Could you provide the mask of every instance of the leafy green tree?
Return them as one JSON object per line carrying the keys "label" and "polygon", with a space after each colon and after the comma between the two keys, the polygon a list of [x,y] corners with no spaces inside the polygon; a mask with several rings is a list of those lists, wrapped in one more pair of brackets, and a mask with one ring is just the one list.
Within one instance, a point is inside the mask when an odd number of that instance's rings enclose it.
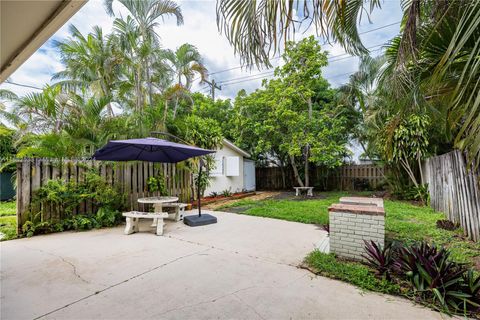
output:
{"label": "leafy green tree", "polygon": [[[309,186],[309,167],[311,162],[328,167],[334,167],[341,164],[346,154],[347,131],[344,117],[335,113],[333,102],[334,92],[330,89],[328,83],[321,75],[321,68],[325,66],[327,62],[326,56],[314,38],[310,37],[297,43],[288,43],[283,59],[285,63],[275,70],[276,79],[264,82],[264,89],[256,91],[248,96],[243,91],[236,97],[234,110],[236,113],[234,118],[236,142],[243,146],[247,145],[249,150],[258,157],[273,160],[282,166],[287,162],[291,165],[295,177],[299,186]],[[304,164],[299,167],[298,163]],[[303,169],[303,180],[301,175]]]}

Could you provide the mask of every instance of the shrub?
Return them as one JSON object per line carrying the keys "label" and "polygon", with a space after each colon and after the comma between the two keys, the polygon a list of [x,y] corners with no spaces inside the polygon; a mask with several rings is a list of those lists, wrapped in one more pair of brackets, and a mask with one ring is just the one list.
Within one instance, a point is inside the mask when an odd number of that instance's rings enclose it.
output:
{"label": "shrub", "polygon": [[223,195],[221,196],[228,197],[232,196],[232,193],[230,189],[227,189],[223,190],[221,194]]}
{"label": "shrub", "polygon": [[[114,188],[107,183],[96,171],[92,170],[86,173],[85,178],[83,182],[75,183],[72,181],[68,182],[58,179],[50,180],[35,193],[31,208],[43,208],[43,210],[50,210],[60,217],[60,221],[42,221],[42,212],[35,213],[31,213],[30,218],[22,227],[23,233],[27,236],[32,236],[38,234],[63,231],[66,230],[88,230],[93,228],[110,227],[118,223],[121,219],[120,212],[124,207],[125,201],[125,197]],[[75,208],[84,201],[89,201],[97,210],[80,215],[74,215]]]}
{"label": "shrub", "polygon": [[149,191],[152,192],[159,192],[161,196],[165,196],[168,195],[167,189],[165,184],[165,180],[163,176],[164,175],[159,175],[156,177],[150,177],[147,181],[147,186]]}
{"label": "shrub", "polygon": [[449,259],[450,254],[448,250],[444,248],[438,248],[425,242],[407,247],[400,248],[398,258],[395,262],[396,269],[400,277],[406,278],[411,284],[416,295],[424,301],[431,302],[439,309],[448,313],[462,313],[467,315],[476,311],[480,306],[480,296],[478,295],[480,284],[480,277],[475,277],[472,270],[467,270],[465,265],[454,262]]}
{"label": "shrub", "polygon": [[364,240],[366,253],[365,255],[361,255],[366,259],[368,265],[376,271],[377,276],[381,277],[385,277],[385,279],[390,280],[393,267],[394,258],[392,246],[392,243],[386,244],[383,248],[379,245],[372,241],[369,242]]}

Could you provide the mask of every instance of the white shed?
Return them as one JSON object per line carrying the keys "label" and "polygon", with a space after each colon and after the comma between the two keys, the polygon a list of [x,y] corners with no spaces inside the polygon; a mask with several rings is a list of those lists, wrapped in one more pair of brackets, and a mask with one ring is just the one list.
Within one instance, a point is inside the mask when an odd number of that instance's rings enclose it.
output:
{"label": "white shed", "polygon": [[204,195],[209,196],[212,192],[221,193],[226,190],[228,190],[233,193],[244,191],[255,191],[255,168],[254,161],[250,160],[250,154],[235,145],[226,139],[224,139],[221,146],[214,155],[215,161],[215,168],[212,169],[210,173],[210,185],[206,190]]}

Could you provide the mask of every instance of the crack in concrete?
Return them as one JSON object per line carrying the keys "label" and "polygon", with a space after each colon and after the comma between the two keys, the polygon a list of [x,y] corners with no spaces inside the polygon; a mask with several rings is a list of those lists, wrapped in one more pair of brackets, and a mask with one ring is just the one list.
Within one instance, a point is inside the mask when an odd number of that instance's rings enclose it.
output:
{"label": "crack in concrete", "polygon": [[198,306],[204,304],[213,303],[217,301],[232,295],[234,295],[239,292],[248,290],[259,287],[257,286],[250,286],[248,287],[239,289],[233,292],[227,293],[212,299],[204,300],[194,304],[185,305],[169,309],[161,313],[153,315],[154,318],[167,314],[174,311],[177,311]]}
{"label": "crack in concrete", "polygon": [[30,250],[34,250],[51,256],[55,257],[61,260],[66,264],[68,264],[72,269],[72,271],[75,277],[76,277],[80,280],[85,283],[90,284],[90,282],[82,277],[77,271],[75,264],[68,260],[63,257],[63,256],[55,254],[51,252],[40,249],[28,247],[29,246],[22,246],[25,248]]}
{"label": "crack in concrete", "polygon": [[266,319],[252,306],[244,301],[241,297],[236,294],[233,295],[239,300],[251,310],[261,319],[264,320]]}
{"label": "crack in concrete", "polygon": [[261,319],[264,319],[256,310],[253,306],[249,305],[242,299],[238,295],[238,293],[256,288],[274,289],[283,288],[287,287],[299,280],[309,275],[306,273],[281,286],[258,286],[256,285],[250,286],[233,291],[211,299],[201,301],[197,303],[186,305],[181,306],[169,309],[157,314],[156,314],[151,317],[156,318],[172,312],[195,307],[201,305],[210,303],[214,303],[217,301],[233,295],[237,298],[244,304],[257,314]]}
{"label": "crack in concrete", "polygon": [[211,249],[206,249],[179,257],[167,262],[155,267],[151,268],[147,270],[122,281],[116,283],[105,288],[83,297],[58,308],[36,317],[32,320],[36,320],[47,316],[66,308],[71,306],[77,303],[99,294],[125,283],[149,273],[181,260],[186,258],[200,254]]}
{"label": "crack in concrete", "polygon": [[237,254],[251,258],[262,261],[279,265],[287,266],[291,267],[300,268],[301,263],[297,264],[289,263],[285,263],[277,261],[264,257],[241,253],[237,251],[231,251],[227,249],[222,248],[211,245],[184,239],[175,237],[169,235],[166,237],[176,240],[199,246],[207,247],[209,248],[234,254]]}

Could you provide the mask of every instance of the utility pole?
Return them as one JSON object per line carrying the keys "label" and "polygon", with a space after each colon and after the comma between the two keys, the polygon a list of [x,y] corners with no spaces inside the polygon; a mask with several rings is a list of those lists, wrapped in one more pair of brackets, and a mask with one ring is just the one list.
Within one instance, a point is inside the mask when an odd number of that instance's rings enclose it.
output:
{"label": "utility pole", "polygon": [[215,89],[222,90],[221,86],[217,86],[217,85],[214,79],[210,82],[206,80],[203,81],[205,82],[210,86],[211,90],[210,89],[211,93],[212,99],[215,100]]}

